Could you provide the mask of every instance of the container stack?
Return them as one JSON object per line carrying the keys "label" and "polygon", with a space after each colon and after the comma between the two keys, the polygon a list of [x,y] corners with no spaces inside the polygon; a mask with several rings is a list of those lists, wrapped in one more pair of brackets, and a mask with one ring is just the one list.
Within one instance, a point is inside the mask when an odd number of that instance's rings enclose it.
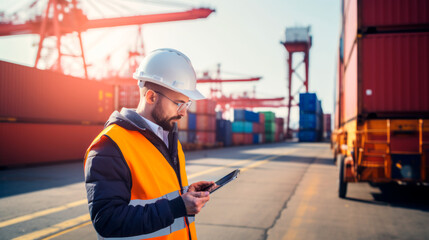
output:
{"label": "container stack", "polygon": [[323,117],[324,115],[323,127],[324,125],[323,132],[323,138],[327,140],[329,140],[331,137],[331,114],[324,114]]}
{"label": "container stack", "polygon": [[0,127],[1,137],[7,140],[7,144],[0,144],[0,166],[8,166],[82,159],[87,148],[91,142],[103,128],[105,122],[114,109],[114,91],[113,86],[96,81],[92,81],[65,75],[55,72],[33,68],[6,62],[0,61]]}
{"label": "container stack", "polygon": [[118,103],[117,110],[121,110],[123,107],[128,108],[137,108],[138,105],[140,100],[140,93],[139,88],[136,81],[136,85],[119,85],[118,88]]}
{"label": "container stack", "polygon": [[262,113],[258,113],[259,115],[259,126],[260,130],[259,139],[259,143],[264,143],[265,141],[265,115]]}
{"label": "container stack", "polygon": [[222,143],[223,146],[231,146],[232,144],[232,125],[231,121],[222,119],[217,119],[216,122],[216,142],[218,142]]}
{"label": "container stack", "polygon": [[[259,114],[254,112],[242,109],[234,109],[234,122],[232,122],[232,133],[233,131],[232,137],[233,141],[232,141],[234,145],[246,145],[254,143],[259,141],[259,133],[260,129],[259,125]],[[254,124],[256,127],[256,133],[254,130]]]}
{"label": "container stack", "polygon": [[182,145],[188,143],[195,143],[196,139],[196,125],[197,127],[196,120],[196,115],[195,111],[196,107],[194,106],[195,107],[191,108],[185,117],[178,121],[179,137],[179,139],[182,144]]}
{"label": "container stack", "polygon": [[275,141],[278,142],[283,140],[284,138],[284,118],[275,118],[276,128],[275,137]]}
{"label": "container stack", "polygon": [[195,141],[196,143],[205,147],[211,147],[215,145],[216,141],[216,114],[215,110],[216,106],[216,102],[212,100],[208,99],[196,101],[196,137]]}
{"label": "container stack", "polygon": [[320,141],[322,137],[323,127],[323,112],[321,106],[321,101],[317,100],[317,95],[314,93],[300,93],[300,101],[299,105],[300,109],[299,132],[298,137],[300,142],[313,142]]}
{"label": "container stack", "polygon": [[269,143],[270,142],[275,142],[276,125],[275,118],[275,113],[270,111],[265,111],[267,112],[262,112],[260,113],[264,114],[265,121],[264,125],[265,127],[265,142]]}

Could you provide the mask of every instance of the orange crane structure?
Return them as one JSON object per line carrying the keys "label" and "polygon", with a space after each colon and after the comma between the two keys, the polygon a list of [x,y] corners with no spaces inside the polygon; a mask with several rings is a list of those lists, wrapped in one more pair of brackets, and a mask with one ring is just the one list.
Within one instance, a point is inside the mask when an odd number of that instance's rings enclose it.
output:
{"label": "orange crane structure", "polygon": [[252,82],[259,81],[262,77],[233,78],[224,79],[220,78],[220,64],[218,64],[216,73],[216,77],[210,77],[210,74],[208,72],[204,72],[203,77],[198,79],[196,83],[203,84],[212,84],[212,87],[210,89],[210,98],[215,101],[222,111],[231,108],[241,109],[266,108],[274,108],[283,107],[287,106],[283,103],[284,97],[272,98],[255,98],[255,92],[253,92],[253,96],[249,96],[247,92],[243,92],[242,95],[234,97],[232,96],[226,96],[222,91],[222,83],[235,83]]}
{"label": "orange crane structure", "polygon": [[[287,60],[288,78],[287,76],[288,86],[288,104],[287,106],[288,112],[286,124],[287,125],[286,134],[286,138],[292,138],[292,130],[290,127],[290,118],[291,108],[300,104],[293,104],[294,98],[295,95],[299,94],[302,87],[305,87],[305,92],[308,92],[309,84],[309,51],[311,47],[312,43],[312,38],[310,34],[310,27],[302,28],[304,27],[297,27],[293,28],[286,28],[286,38],[285,42],[280,42],[284,46],[288,53]],[[302,84],[296,92],[297,93],[292,94],[292,88],[293,76],[297,77],[300,80]],[[296,53],[303,53],[304,56],[301,62],[299,62],[294,68],[293,63],[293,55]],[[302,66],[303,63],[304,65],[305,78],[303,78],[299,75],[297,70]]]}
{"label": "orange crane structure", "polygon": [[[0,23],[0,37],[5,36],[27,34],[40,34],[40,39],[34,67],[38,67],[39,63],[42,58],[41,54],[44,47],[44,41],[47,37],[56,36],[56,46],[57,58],[54,64],[47,68],[63,73],[62,58],[69,57],[80,58],[83,68],[85,78],[88,79],[88,65],[86,62],[81,33],[90,29],[106,28],[124,26],[176,21],[206,18],[216,10],[205,8],[195,8],[187,11],[155,14],[99,19],[88,19],[79,5],[79,0],[49,0],[43,16],[39,15],[34,18],[18,24],[13,22],[4,22]],[[71,33],[77,33],[77,37],[79,41],[80,53],[76,54],[65,53],[61,40],[63,36]],[[28,6],[31,10],[37,4],[37,0]],[[132,55],[130,52],[130,59]]]}

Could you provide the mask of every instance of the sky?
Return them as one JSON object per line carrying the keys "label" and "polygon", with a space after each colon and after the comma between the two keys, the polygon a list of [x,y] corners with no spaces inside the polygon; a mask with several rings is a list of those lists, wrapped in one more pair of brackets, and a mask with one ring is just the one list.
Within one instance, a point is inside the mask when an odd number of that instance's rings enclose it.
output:
{"label": "sky", "polygon": [[[322,101],[324,113],[333,113],[334,85],[340,23],[340,0],[219,0],[215,1],[189,0],[174,1],[112,0],[101,1],[91,0],[82,0],[81,6],[89,18],[113,17],[188,10],[193,7],[207,7],[217,10],[205,19],[149,24],[143,25],[142,34],[146,52],[165,47],[178,49],[190,58],[197,72],[209,71],[214,74],[218,63],[221,67],[221,77],[225,78],[262,76],[261,81],[236,84],[223,84],[222,89],[226,95],[255,91],[258,98],[287,97],[287,73],[286,62],[287,52],[280,42],[285,40],[285,28],[290,27],[311,27],[312,45],[310,50],[309,77],[309,92],[315,92]],[[119,65],[123,62],[124,57],[137,38],[137,26],[90,30],[83,34],[83,41],[87,62],[103,66],[103,59],[110,53],[113,67]],[[0,37],[0,60],[8,61],[29,66],[34,66],[39,36],[35,35],[14,36]],[[28,11],[19,11],[33,1],[27,0],[0,0],[0,10],[7,15],[17,11],[21,19],[29,18]],[[292,109],[292,126],[297,127],[299,116],[298,107]],[[255,109],[257,110],[273,110],[278,117],[285,117],[287,112],[285,108],[277,109]],[[46,5],[46,0],[41,0],[33,10],[41,12]],[[199,84],[197,88],[207,95],[210,87]],[[294,93],[302,83],[296,78],[292,84]],[[302,54],[297,54],[294,58],[295,66],[302,58]],[[302,67],[297,74],[304,76]],[[75,43],[71,37],[70,44]],[[98,69],[94,67],[93,73]]]}

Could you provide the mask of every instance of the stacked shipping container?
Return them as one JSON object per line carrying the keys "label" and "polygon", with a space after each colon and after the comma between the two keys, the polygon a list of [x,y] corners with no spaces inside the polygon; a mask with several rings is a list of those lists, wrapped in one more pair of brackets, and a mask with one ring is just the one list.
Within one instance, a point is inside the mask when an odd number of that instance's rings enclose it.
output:
{"label": "stacked shipping container", "polygon": [[299,141],[306,142],[311,142],[320,141],[322,137],[323,133],[323,113],[321,105],[321,101],[317,100],[317,95],[314,93],[300,93],[300,100],[299,107],[300,107],[299,134],[298,135]]}
{"label": "stacked shipping container", "polygon": [[[393,180],[429,182],[429,175],[428,142],[429,131],[425,124],[429,116],[429,45],[429,13],[429,1],[411,0],[406,1],[392,0],[343,0],[343,26],[341,35],[335,110],[335,130],[332,137],[334,152],[341,159],[348,158],[347,168],[360,170],[358,175],[351,176],[344,166],[340,170],[345,176],[340,178],[339,197],[345,197],[348,181],[388,182]],[[342,159],[340,165],[345,163]],[[358,162],[352,161],[359,158]]]}
{"label": "stacked shipping container", "polygon": [[[232,122],[232,129],[233,145],[243,145],[251,144],[255,142],[254,138],[254,134],[259,134],[259,126],[258,128],[259,120],[259,114],[254,112],[242,109],[234,109],[234,122]],[[259,142],[259,135],[256,140],[256,142]],[[256,127],[256,132],[254,132],[254,124]]]}
{"label": "stacked shipping container", "polygon": [[275,116],[274,112],[269,111],[261,112],[263,115],[264,113],[265,124],[264,122],[265,130],[265,142],[275,142],[275,136],[277,127],[276,124],[275,120]]}
{"label": "stacked shipping container", "polygon": [[7,166],[78,159],[82,159],[86,149],[94,138],[103,128],[105,122],[114,109],[113,86],[95,81],[91,81],[57,73],[0,61],[0,133],[1,137],[0,152],[0,166]]}

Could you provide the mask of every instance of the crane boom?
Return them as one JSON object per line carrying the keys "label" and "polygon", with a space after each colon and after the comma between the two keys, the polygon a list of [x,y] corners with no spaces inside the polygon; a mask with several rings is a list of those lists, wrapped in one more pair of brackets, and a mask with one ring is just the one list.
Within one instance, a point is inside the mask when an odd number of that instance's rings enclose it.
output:
{"label": "crane boom", "polygon": [[197,79],[197,83],[216,83],[233,82],[245,82],[254,81],[258,81],[262,78],[260,77],[252,77],[254,78],[240,79],[210,79],[212,78],[206,79],[208,78]]}
{"label": "crane boom", "polygon": [[[187,11],[179,12],[154,14],[142,15],[125,17],[111,18],[95,19],[91,20],[86,17],[80,9],[73,9],[71,13],[64,16],[61,27],[61,34],[65,34],[77,31],[83,32],[89,29],[113,27],[154,23],[197,19],[202,18],[206,18],[215,11],[214,9],[204,8],[196,8]],[[39,34],[43,18],[40,17],[35,20],[30,20],[22,24],[6,23],[0,23],[0,36],[5,36],[27,34]],[[46,24],[46,33],[49,37],[55,35],[54,30],[54,19],[49,19]]]}

